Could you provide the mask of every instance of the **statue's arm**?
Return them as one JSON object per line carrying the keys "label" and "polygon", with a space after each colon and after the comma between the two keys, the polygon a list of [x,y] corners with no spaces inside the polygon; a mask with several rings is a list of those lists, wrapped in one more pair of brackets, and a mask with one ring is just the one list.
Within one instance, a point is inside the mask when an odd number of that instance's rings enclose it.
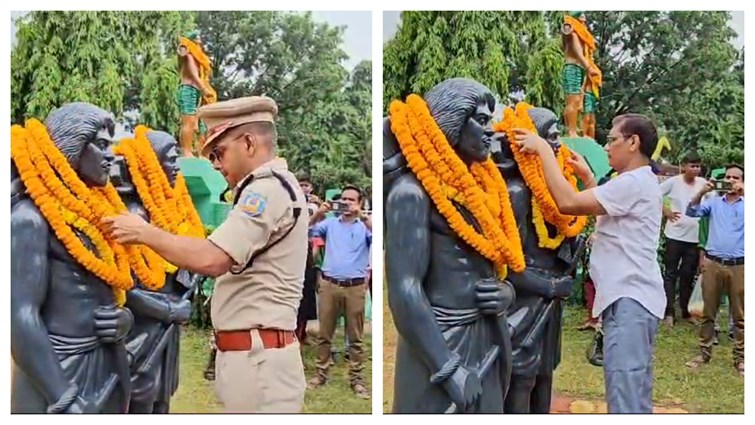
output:
{"label": "statue's arm", "polygon": [[50,342],[47,330],[41,316],[41,309],[46,300],[48,288],[49,274],[48,246],[51,235],[47,222],[28,201],[19,203],[11,212],[11,300],[11,351],[13,360],[16,364],[44,396],[48,404],[54,404],[69,388],[70,384],[66,377]]}
{"label": "statue's arm", "polygon": [[140,316],[153,318],[165,322],[169,322],[171,317],[170,314],[170,308],[168,300],[158,294],[142,289],[133,289],[127,293],[127,299],[126,306],[133,312],[135,316]]}
{"label": "statue's arm", "polygon": [[451,359],[451,355],[423,290],[423,280],[429,266],[431,246],[430,222],[431,201],[412,174],[406,174],[395,182],[387,197],[385,211],[387,227],[385,254],[388,297],[389,304],[398,333],[428,367],[432,373],[436,373]]}
{"label": "statue's arm", "polygon": [[517,294],[533,293],[548,299],[568,297],[571,292],[573,280],[570,276],[556,275],[547,276],[537,272],[527,267],[523,272],[517,273],[509,273],[506,279],[513,285]]}

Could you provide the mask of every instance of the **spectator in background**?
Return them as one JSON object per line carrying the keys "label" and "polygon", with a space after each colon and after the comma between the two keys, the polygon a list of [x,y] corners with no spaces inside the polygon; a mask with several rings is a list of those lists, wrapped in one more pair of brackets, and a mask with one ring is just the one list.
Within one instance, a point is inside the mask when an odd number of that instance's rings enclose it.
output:
{"label": "spectator in background", "polygon": [[675,309],[676,289],[677,277],[679,282],[679,303],[682,320],[691,320],[688,310],[688,305],[698,264],[699,219],[695,217],[689,217],[684,214],[690,201],[706,184],[706,180],[700,177],[701,159],[696,153],[689,153],[682,159],[682,174],[668,178],[660,184],[661,194],[670,199],[670,205],[663,205],[663,213],[667,220],[664,232],[666,239],[664,285],[667,301],[666,305],[664,323],[669,326],[673,326],[675,319]]}
{"label": "spectator in background", "polygon": [[[345,311],[347,337],[350,343],[349,350],[349,378],[351,388],[358,397],[368,399],[369,394],[362,377],[364,362],[363,332],[365,316],[366,279],[372,235],[371,231],[372,225],[370,217],[362,213],[361,207],[362,195],[360,190],[353,186],[347,186],[342,190],[339,202],[337,216],[328,218],[320,222],[311,229],[310,234],[314,237],[322,237],[325,241],[325,255],[318,287],[320,334],[317,362],[317,374],[309,383],[309,388],[316,388],[326,384],[329,379],[329,368],[331,364],[331,342],[335,332],[336,322],[340,311]],[[318,215],[325,215],[331,208],[330,204],[324,202],[318,211]]]}
{"label": "spectator in background", "polygon": [[[302,298],[298,309],[296,335],[301,344],[300,346],[302,350],[307,341],[307,323],[311,320],[317,319],[317,305],[316,296],[317,270],[315,266],[315,258],[313,250],[314,242],[310,239],[308,245],[308,250],[304,281],[302,292]],[[309,174],[305,172],[300,172],[296,174],[297,180],[303,192],[307,199],[308,209],[311,217],[317,211],[319,199],[313,195],[314,187],[311,181]]]}
{"label": "spectator in background", "polygon": [[733,354],[734,366],[740,375],[744,378],[744,167],[733,164],[727,166],[724,179],[730,187],[719,190],[718,196],[713,196],[701,204],[701,200],[705,194],[714,190],[714,183],[710,182],[691,200],[686,212],[691,217],[710,217],[708,239],[705,248],[705,259],[702,266],[703,270],[702,290],[704,303],[702,324],[700,328],[700,354],[686,363],[689,368],[696,369],[706,363],[710,362],[715,333],[714,324],[720,305],[722,293],[728,293],[731,311],[734,321],[734,335]]}

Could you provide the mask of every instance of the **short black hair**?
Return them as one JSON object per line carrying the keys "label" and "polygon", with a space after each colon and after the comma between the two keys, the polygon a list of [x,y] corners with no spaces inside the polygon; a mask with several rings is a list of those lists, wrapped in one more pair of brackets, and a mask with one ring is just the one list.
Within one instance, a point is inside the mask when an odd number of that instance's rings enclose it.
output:
{"label": "short black hair", "polygon": [[629,114],[617,115],[613,120],[613,125],[619,127],[620,133],[626,137],[633,135],[638,135],[640,142],[640,152],[650,160],[657,146],[658,140],[658,135],[656,126],[647,116],[640,114]]}
{"label": "short black hair", "polygon": [[744,177],[745,173],[744,166],[741,165],[736,163],[729,163],[731,164],[726,165],[725,170],[734,169],[739,169],[742,173],[742,181],[744,181]]}
{"label": "short black hair", "polygon": [[361,201],[363,196],[361,191],[357,186],[351,185],[346,185],[342,188],[341,193],[342,193],[347,190],[351,190],[357,192],[358,196],[358,201]]}
{"label": "short black hair", "polygon": [[692,152],[689,152],[684,156],[682,160],[682,164],[701,164],[702,160],[700,156],[694,151],[690,151]]}

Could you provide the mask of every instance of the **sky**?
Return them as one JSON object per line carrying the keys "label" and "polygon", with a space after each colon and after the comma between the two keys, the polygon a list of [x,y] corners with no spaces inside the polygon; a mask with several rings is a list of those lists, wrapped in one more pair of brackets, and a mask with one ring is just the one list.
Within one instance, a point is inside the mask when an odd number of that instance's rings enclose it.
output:
{"label": "sky", "polygon": [[[383,41],[384,43],[393,37],[397,29],[400,19],[400,12],[396,11],[385,11],[383,14]],[[734,29],[739,36],[731,43],[739,50],[744,44],[744,11],[735,11],[731,12],[732,18],[729,23],[730,27]]]}
{"label": "sky", "polygon": [[[372,58],[372,44],[371,40],[372,32],[372,23],[371,12],[357,11],[318,11],[312,13],[313,19],[318,22],[324,22],[334,26],[345,26],[342,49],[348,54],[349,58],[343,65],[348,69],[352,69],[358,63],[363,60],[368,60]],[[11,44],[15,43],[15,35],[16,29],[13,23],[13,19],[28,12],[26,11],[11,12]]]}

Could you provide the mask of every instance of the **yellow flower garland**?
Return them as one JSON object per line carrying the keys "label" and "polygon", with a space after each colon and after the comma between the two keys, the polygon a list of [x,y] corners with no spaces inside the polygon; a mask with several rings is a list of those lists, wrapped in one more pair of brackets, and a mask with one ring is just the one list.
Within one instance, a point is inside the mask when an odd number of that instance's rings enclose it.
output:
{"label": "yellow flower garland", "polygon": [[[516,273],[525,269],[524,255],[520,238],[505,182],[492,160],[473,164],[469,169],[453,150],[435,121],[422,98],[416,95],[410,95],[405,102],[395,101],[390,104],[391,127],[409,166],[455,233],[482,255],[493,262],[500,277],[505,277],[509,265]],[[481,235],[463,217],[449,199],[454,199],[470,211],[482,229]]]}
{"label": "yellow flower garland", "polygon": [[210,84],[212,68],[211,60],[210,59],[200,46],[193,41],[185,37],[180,37],[180,45],[186,48],[191,56],[197,61],[200,79],[210,93],[209,96],[204,97],[205,104],[211,104],[217,102],[217,94]]}
{"label": "yellow flower garland", "polygon": [[[133,286],[128,254],[125,248],[106,237],[100,220],[112,212],[112,208],[108,209],[102,202],[97,190],[92,190],[82,182],[65,157],[51,141],[43,124],[37,120],[31,118],[26,124],[26,128],[16,125],[11,127],[11,153],[27,192],[49,224],[53,232],[73,258],[87,270],[112,287],[117,301],[122,305],[124,298],[124,292]],[[91,239],[97,253],[90,251],[72,229],[78,229]]]}
{"label": "yellow flower garland", "polygon": [[[124,156],[132,180],[139,196],[149,215],[151,222],[162,230],[178,235],[205,238],[204,228],[198,213],[191,200],[183,175],[179,173],[176,179],[175,188],[171,187],[158,159],[147,137],[148,128],[144,126],[137,126],[134,138],[122,140],[114,149],[114,153]],[[164,268],[169,274],[177,271],[177,267],[165,261]]]}
{"label": "yellow flower garland", "polygon": [[[579,234],[586,224],[587,217],[564,215],[560,213],[546,185],[540,157],[533,154],[524,154],[516,144],[514,129],[521,128],[538,133],[528,113],[532,106],[526,103],[522,102],[517,104],[515,110],[509,107],[504,110],[503,121],[494,124],[494,130],[506,133],[510,142],[511,148],[520,171],[527,185],[532,190],[533,204],[533,220],[539,239],[539,247],[554,249],[559,246],[565,237],[573,237]],[[577,180],[572,167],[565,160],[570,157],[570,153],[566,145],[561,144],[557,157],[564,175],[576,191],[577,187]],[[557,237],[551,238],[546,227],[545,221],[555,226],[558,232]]]}

